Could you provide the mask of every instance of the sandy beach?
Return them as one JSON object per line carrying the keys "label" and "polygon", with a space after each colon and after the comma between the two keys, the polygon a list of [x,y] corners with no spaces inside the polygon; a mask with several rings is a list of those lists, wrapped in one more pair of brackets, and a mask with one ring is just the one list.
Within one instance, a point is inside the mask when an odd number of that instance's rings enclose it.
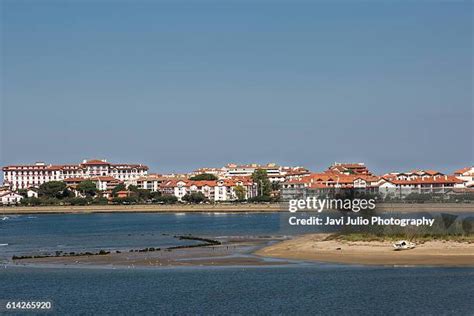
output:
{"label": "sandy beach", "polygon": [[390,241],[382,242],[375,241],[361,242],[354,242],[335,240],[325,240],[329,236],[325,234],[310,234],[289,240],[280,242],[257,251],[256,254],[261,256],[269,257],[335,263],[373,265],[402,266],[470,266],[474,267],[474,243],[450,241],[430,241],[419,244],[415,249],[399,251],[394,251]]}
{"label": "sandy beach", "polygon": [[[221,204],[180,204],[170,205],[150,204],[128,205],[97,205],[75,206],[18,206],[0,207],[0,214],[4,215],[9,214],[66,214],[89,213],[135,213],[150,212],[164,213],[177,212],[243,212],[288,212],[288,206],[284,203],[253,204],[249,203],[235,204],[229,203],[227,204],[223,203]],[[439,212],[474,213],[474,203],[426,203],[416,204],[394,203],[381,203],[377,205],[377,211],[388,212],[410,213],[413,212]]]}

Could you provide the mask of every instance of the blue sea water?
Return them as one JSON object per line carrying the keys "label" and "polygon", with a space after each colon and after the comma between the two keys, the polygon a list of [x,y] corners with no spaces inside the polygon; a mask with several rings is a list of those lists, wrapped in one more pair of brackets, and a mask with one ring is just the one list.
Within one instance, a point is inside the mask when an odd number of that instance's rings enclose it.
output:
{"label": "blue sea water", "polygon": [[4,300],[52,300],[53,313],[61,315],[118,315],[135,314],[140,315],[163,314],[236,314],[253,315],[257,314],[316,315],[474,315],[474,269],[443,268],[384,268],[326,265],[312,265],[299,267],[219,268],[125,269],[43,268],[9,268],[0,270],[1,288],[0,297]]}
{"label": "blue sea water", "polygon": [[[53,315],[82,315],[221,314],[267,315],[271,314],[304,315],[474,315],[474,268],[396,268],[304,263],[277,267],[223,267],[125,268],[98,267],[76,268],[58,266],[50,267],[32,267],[0,266],[0,302],[9,301],[44,300],[53,302]],[[244,214],[209,214],[91,214],[77,215],[45,215],[10,217],[0,224],[0,245],[0,256],[6,261],[12,253],[26,253],[64,249],[78,250],[82,249],[133,248],[156,245],[173,245],[178,242],[172,234],[192,234],[200,236],[245,236],[278,235],[282,233],[280,213]],[[0,305],[0,314],[8,313]]]}
{"label": "blue sea water", "polygon": [[176,246],[184,242],[172,237],[179,234],[191,234],[201,236],[228,236],[271,235],[280,233],[280,214],[276,213],[242,214],[202,213],[198,214],[181,213],[161,214],[141,213],[103,214],[69,214],[8,216],[7,220],[0,221],[0,246],[0,260],[10,258],[14,254],[21,255],[59,251],[78,251],[108,249],[126,250],[132,248]]}
{"label": "blue sea water", "polygon": [[72,252],[107,250],[127,250],[133,248],[175,246],[190,242],[180,241],[172,236],[188,234],[204,237],[247,236],[279,236],[300,234],[324,230],[326,228],[314,227],[290,227],[287,223],[288,213],[204,213],[105,213],[81,214],[6,215],[7,220],[0,220],[0,262],[15,255],[25,255],[51,253],[55,251]]}

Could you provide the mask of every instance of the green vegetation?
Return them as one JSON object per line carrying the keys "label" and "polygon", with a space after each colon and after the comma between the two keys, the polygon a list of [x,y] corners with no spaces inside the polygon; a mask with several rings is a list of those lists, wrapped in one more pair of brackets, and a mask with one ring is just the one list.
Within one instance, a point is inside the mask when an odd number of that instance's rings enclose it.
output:
{"label": "green vegetation", "polygon": [[[432,226],[397,226],[386,225],[388,226],[379,225],[359,226],[355,225],[345,226],[336,234],[330,237],[348,241],[397,240],[403,239],[420,241],[433,240],[450,240],[474,242],[474,217],[470,216],[466,217],[457,215],[441,213],[431,216],[434,221]],[[369,218],[371,216],[376,215],[371,212],[358,213],[363,217]],[[393,214],[392,217],[404,218]]]}
{"label": "green vegetation", "polygon": [[40,185],[38,192],[40,197],[46,198],[50,198],[61,199],[69,196],[69,194],[65,183],[61,181],[50,181]]}
{"label": "green vegetation", "polygon": [[27,190],[25,189],[18,189],[17,193],[21,195],[26,198],[27,196]]}
{"label": "green vegetation", "polygon": [[146,189],[141,189],[134,185],[130,185],[128,188],[128,190],[132,192],[132,196],[136,197],[137,199],[137,201],[147,201],[151,199],[152,195],[151,191]]}
{"label": "green vegetation", "polygon": [[194,192],[189,194],[187,194],[182,197],[182,200],[189,203],[196,204],[203,203],[201,202],[207,201],[207,199],[202,192]]}
{"label": "green vegetation", "polygon": [[234,189],[234,191],[238,201],[244,201],[246,196],[246,190],[243,186],[237,185]]}
{"label": "green vegetation", "polygon": [[91,199],[84,198],[78,197],[74,197],[66,200],[68,204],[73,205],[81,205],[81,206],[89,204],[91,201]]}
{"label": "green vegetation", "polygon": [[38,206],[42,204],[42,200],[38,198],[32,197],[30,198],[23,198],[21,201],[21,205],[28,206],[28,205],[33,206]]}
{"label": "green vegetation", "polygon": [[464,242],[474,243],[474,234],[460,235],[455,235],[445,234],[447,235],[428,234],[418,235],[413,238],[406,238],[409,237],[405,234],[394,234],[385,236],[368,233],[352,233],[348,234],[336,234],[328,236],[325,240],[340,240],[353,242],[364,241],[395,241],[407,239],[413,240],[419,242],[423,242],[437,240],[451,241]]}
{"label": "green vegetation", "polygon": [[266,203],[275,202],[273,198],[269,196],[257,196],[248,199],[248,202],[255,203]]}
{"label": "green vegetation", "polygon": [[119,184],[113,189],[112,190],[112,196],[115,197],[117,196],[117,192],[122,191],[126,191],[126,186],[123,184]]}
{"label": "green vegetation", "polygon": [[159,195],[153,199],[153,203],[162,204],[176,204],[178,201],[177,197],[173,195]]}
{"label": "green vegetation", "polygon": [[196,175],[192,177],[188,178],[191,180],[196,181],[208,180],[206,181],[213,181],[218,180],[217,176],[213,175],[214,174],[203,173],[202,174]]}
{"label": "green vegetation", "polygon": [[95,183],[90,180],[86,180],[81,182],[77,185],[77,190],[84,196],[88,197],[92,197],[96,195],[97,195],[98,190]]}
{"label": "green vegetation", "polygon": [[258,188],[257,196],[262,197],[270,197],[271,195],[272,189],[272,185],[268,178],[267,171],[263,169],[256,169],[252,175],[252,178],[253,182],[257,184]]}

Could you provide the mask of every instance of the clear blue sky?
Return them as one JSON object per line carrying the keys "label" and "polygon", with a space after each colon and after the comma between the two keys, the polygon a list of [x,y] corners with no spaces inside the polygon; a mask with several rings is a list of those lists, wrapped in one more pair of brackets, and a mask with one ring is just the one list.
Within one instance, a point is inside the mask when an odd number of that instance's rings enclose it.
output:
{"label": "clear blue sky", "polygon": [[2,9],[1,130],[0,164],[29,163],[39,160],[54,163],[78,162],[85,158],[106,158],[112,162],[145,162],[154,172],[186,171],[203,166],[220,166],[228,162],[270,162],[306,166],[314,170],[325,168],[334,161],[364,161],[377,172],[423,168],[450,171],[473,163],[473,97],[472,93],[473,51],[473,5],[471,1],[336,1],[228,1],[224,4],[216,1],[27,1],[0,0]]}

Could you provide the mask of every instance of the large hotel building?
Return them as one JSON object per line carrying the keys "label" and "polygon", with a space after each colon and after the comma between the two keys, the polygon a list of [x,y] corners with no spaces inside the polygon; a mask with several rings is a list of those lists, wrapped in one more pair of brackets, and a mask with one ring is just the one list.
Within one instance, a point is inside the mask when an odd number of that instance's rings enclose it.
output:
{"label": "large hotel building", "polygon": [[38,162],[32,165],[12,165],[3,167],[3,172],[4,184],[8,186],[13,190],[24,189],[31,187],[37,187],[42,184],[49,181],[62,181],[73,178],[87,178],[108,176],[124,182],[127,184],[131,183],[138,178],[147,174],[148,168],[146,165],[138,164],[114,164],[110,163],[105,160],[85,160],[79,164],[56,165],[46,164],[42,162]]}

